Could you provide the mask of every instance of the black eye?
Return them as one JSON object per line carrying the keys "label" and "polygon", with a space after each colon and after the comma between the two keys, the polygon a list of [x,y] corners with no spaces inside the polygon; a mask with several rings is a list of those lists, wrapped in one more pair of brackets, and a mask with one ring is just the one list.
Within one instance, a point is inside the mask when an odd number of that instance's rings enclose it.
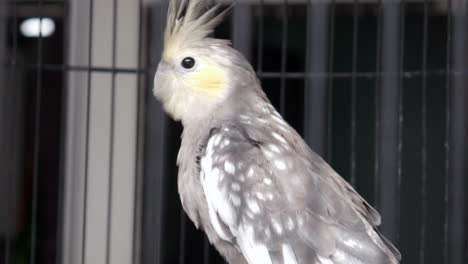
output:
{"label": "black eye", "polygon": [[187,69],[188,69],[192,68],[195,64],[195,60],[191,57],[187,57],[183,59],[181,63],[182,67],[183,67]]}

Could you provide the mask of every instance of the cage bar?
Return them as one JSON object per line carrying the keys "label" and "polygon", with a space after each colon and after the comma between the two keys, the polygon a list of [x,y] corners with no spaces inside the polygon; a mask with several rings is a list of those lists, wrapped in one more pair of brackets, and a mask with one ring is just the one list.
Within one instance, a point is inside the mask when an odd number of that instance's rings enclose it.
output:
{"label": "cage bar", "polygon": [[244,55],[246,59],[250,61],[252,56],[252,28],[253,14],[252,5],[248,3],[240,2],[234,6],[232,13],[232,25],[231,23],[232,41],[233,47]]}
{"label": "cage bar", "polygon": [[466,178],[468,155],[467,145],[468,141],[468,76],[462,73],[468,66],[468,34],[465,29],[468,24],[467,6],[461,2],[453,3],[453,8],[448,15],[452,17],[452,26],[451,30],[452,38],[452,54],[448,53],[447,56],[451,56],[452,69],[446,77],[451,79],[451,86],[446,94],[450,97],[450,122],[448,143],[450,149],[448,159],[449,157],[448,193],[448,226],[447,263],[456,264],[460,264],[465,263],[466,237]]}
{"label": "cage bar", "polygon": [[[108,264],[110,263],[110,259],[112,226],[112,203],[114,184],[113,185],[114,171],[114,143],[115,115],[115,104],[116,96],[115,92],[116,86],[116,77],[115,72],[111,72],[110,112],[110,123],[109,150],[108,157],[109,155],[108,168],[108,186],[107,201],[106,232],[105,263]],[[112,39],[111,50],[112,54],[111,57],[111,66],[113,69],[116,67],[117,37],[117,12],[118,4],[117,0],[112,0]]]}
{"label": "cage bar", "polygon": [[[152,78],[148,74],[145,79],[145,83],[146,87],[145,92],[145,119],[144,138],[145,146],[144,150],[143,187],[143,195],[142,244],[142,263],[162,263],[162,253],[163,211],[165,202],[165,191],[164,182],[167,160],[163,151],[167,148],[166,144],[168,120],[159,102],[154,100],[152,90]],[[162,3],[150,7],[152,12],[151,21],[154,26],[150,34],[149,47],[150,52],[149,57],[156,62],[159,61],[163,47],[163,43],[161,37],[164,33],[164,27],[167,2]]]}
{"label": "cage bar", "polygon": [[[65,248],[62,239],[64,238],[65,214],[65,196],[66,198],[65,190],[66,158],[65,159],[66,151],[66,138],[67,118],[69,115],[67,107],[67,94],[66,89],[63,89],[63,93],[61,109],[60,124],[60,141],[59,160],[58,189],[57,218],[56,252],[55,261],[56,264],[62,263],[64,256],[64,252]],[[65,64],[65,59],[69,53],[70,42],[69,35],[65,34],[63,38],[64,48],[62,54],[64,60],[61,64]],[[64,12],[68,12],[70,5],[69,1],[63,1],[63,10],[67,10]],[[68,29],[70,24],[68,19],[63,19],[63,27]],[[67,84],[66,78],[63,78],[62,85],[64,88]]]}
{"label": "cage bar", "polygon": [[[287,79],[296,79],[317,78],[325,76],[329,79],[348,79],[354,76],[358,79],[372,79],[379,78],[388,74],[386,73],[371,71],[359,71],[354,74],[351,72],[325,72],[320,73],[288,71],[284,73],[278,72],[257,72],[258,76],[262,78],[273,78],[275,79],[283,77]],[[44,63],[42,67],[44,71],[53,72],[83,72],[85,73],[90,70],[95,73],[125,73],[132,74],[153,75],[156,69],[155,65],[147,68],[115,67],[114,69],[110,67],[91,66],[91,67],[76,65],[69,65],[65,64],[61,65],[57,64],[48,64]],[[411,79],[421,77],[423,76],[423,71],[418,69],[414,70],[407,70],[399,72],[402,79]],[[430,69],[427,69],[425,75],[429,77],[440,76],[445,76],[447,72],[445,68],[434,68]],[[20,69],[36,69],[36,64],[17,64],[16,67]],[[467,74],[468,70],[462,70],[460,74]],[[388,73],[391,75],[396,73]]]}
{"label": "cage bar", "polygon": [[379,130],[377,135],[378,139],[379,189],[379,208],[383,221],[381,231],[389,239],[394,242],[396,241],[399,228],[398,220],[399,202],[398,170],[399,156],[399,149],[400,103],[400,80],[398,72],[400,71],[400,41],[401,36],[400,29],[400,16],[402,16],[400,8],[400,1],[394,2],[382,2],[383,11],[382,22],[382,65],[381,86],[379,90]]}
{"label": "cage bar", "polygon": [[[143,84],[145,80],[145,75],[138,72],[137,79],[137,89],[138,93],[137,98],[137,114],[136,125],[137,145],[135,149],[135,173],[134,206],[133,223],[134,221],[133,232],[133,252],[132,263],[142,263],[142,244],[143,238],[142,234],[143,204],[143,195],[141,195],[143,188],[143,184],[144,148],[144,134],[145,98],[145,92]],[[143,0],[138,0],[138,15],[139,19],[138,24],[138,42],[137,67],[139,70],[142,66],[142,56],[145,46],[143,45],[144,41],[143,26],[145,13],[143,7]]]}
{"label": "cage bar", "polygon": [[329,52],[334,52],[332,47],[329,51],[329,46],[333,45],[333,41],[329,41],[330,36],[329,32],[330,14],[330,1],[318,2],[309,1],[307,7],[307,39],[306,50],[307,72],[314,74],[322,74],[321,76],[311,77],[305,77],[304,104],[304,137],[309,146],[322,157],[329,157],[329,153],[327,153],[329,148],[328,144],[330,135],[328,127],[328,123],[330,88],[328,78],[325,73],[329,70],[329,64],[332,64],[328,57]]}
{"label": "cage bar", "polygon": [[427,174],[428,170],[427,163],[427,147],[428,143],[427,138],[427,119],[428,121],[427,112],[427,71],[428,49],[428,5],[428,1],[425,0],[423,4],[423,37],[422,42],[423,46],[422,53],[422,63],[421,68],[423,72],[422,78],[421,91],[421,138],[422,142],[421,151],[421,214],[421,223],[419,233],[419,263],[424,264],[425,262],[426,219],[427,209]]}
{"label": "cage bar", "polygon": [[357,83],[356,74],[357,70],[358,54],[359,28],[359,0],[354,0],[353,5],[353,32],[352,43],[353,47],[352,52],[352,68],[351,89],[351,110],[350,108],[351,116],[351,121],[350,144],[351,153],[350,162],[350,181],[352,186],[356,186],[356,143],[357,137],[356,133],[357,119],[357,86],[356,88]]}
{"label": "cage bar", "polygon": [[452,49],[452,29],[453,25],[451,12],[452,6],[452,1],[448,0],[447,5],[447,26],[446,59],[446,67],[445,96],[446,94],[445,103],[445,132],[444,151],[445,149],[444,158],[444,167],[445,171],[444,180],[444,204],[445,208],[444,225],[443,257],[444,261],[448,263],[449,255],[448,257],[449,251],[448,247],[449,241],[449,229],[448,225],[449,221],[449,196],[450,162],[450,143],[452,143],[450,140],[450,132],[451,112],[450,108],[451,104],[451,87],[452,79],[448,76],[452,69],[452,55],[451,57]]}
{"label": "cage bar", "polygon": [[[43,39],[42,32],[40,29],[37,41],[37,51],[36,64],[38,65],[36,71],[36,88],[35,86],[36,94],[35,106],[34,143],[34,169],[33,178],[32,197],[31,220],[31,228],[30,249],[29,264],[36,264],[36,255],[37,233],[38,195],[39,167],[40,152],[41,118],[42,80],[43,46]],[[40,13],[42,9],[42,0],[37,1],[37,7]],[[42,23],[42,18],[40,15],[40,23]]]}
{"label": "cage bar", "polygon": [[281,7],[281,51],[280,86],[280,107],[279,105],[281,115],[285,117],[286,105],[286,78],[285,76],[287,63],[288,41],[288,21],[288,0],[283,0]]}
{"label": "cage bar", "polygon": [[88,35],[87,66],[88,68],[86,78],[87,78],[86,89],[86,99],[85,138],[84,163],[85,161],[84,170],[83,195],[82,230],[81,228],[82,235],[81,254],[81,264],[86,264],[86,257],[87,221],[87,217],[88,207],[87,209],[89,174],[89,163],[90,137],[91,95],[92,71],[91,71],[93,51],[93,34],[94,12],[94,0],[89,0],[89,16]]}
{"label": "cage bar", "polygon": [[404,124],[403,107],[403,94],[404,84],[402,76],[404,71],[405,65],[405,40],[406,8],[406,0],[401,0],[400,7],[400,24],[399,53],[399,71],[398,69],[399,80],[398,91],[399,89],[398,108],[398,141],[397,154],[398,158],[397,167],[397,194],[398,199],[396,204],[397,210],[395,213],[395,216],[397,220],[397,226],[395,234],[396,238],[394,242],[396,246],[400,246],[400,236],[401,226],[400,222],[401,210],[401,187],[402,179],[403,163],[402,159],[403,147],[403,130]]}
{"label": "cage bar", "polygon": [[183,209],[184,208],[180,208],[180,212],[179,235],[178,246],[179,244],[179,250],[178,263],[180,264],[184,264],[186,259],[186,249],[185,245],[186,241],[187,223],[187,217]]}
{"label": "cage bar", "polygon": [[[0,177],[0,193],[2,193],[2,199],[0,199],[0,235],[2,235],[2,239],[0,241],[0,256],[6,264],[8,263],[10,250],[10,239],[7,233],[11,230],[9,217],[10,195],[9,190],[10,182],[10,177],[7,172],[4,176]],[[0,154],[0,166],[8,170],[6,162],[6,142],[5,138],[7,138],[5,131],[8,131],[2,128],[7,120],[6,94],[7,92],[5,88],[10,86],[10,80],[7,80],[6,68],[0,68],[0,84],[7,84],[0,86],[0,129]],[[6,43],[7,34],[6,36],[7,28],[8,14],[7,10],[8,6],[2,1],[0,4],[0,61],[6,61]]]}
{"label": "cage bar", "polygon": [[333,112],[332,114],[333,105],[333,83],[334,79],[330,76],[334,73],[335,46],[335,20],[336,4],[336,0],[331,0],[330,12],[329,17],[329,29],[330,31],[328,41],[329,41],[328,45],[329,49],[328,56],[328,75],[327,88],[328,96],[327,105],[328,103],[327,112],[328,110],[327,117],[327,131],[328,135],[326,152],[327,150],[327,160],[330,162],[332,158],[332,148],[333,150],[332,137],[331,138],[333,126],[332,124]]}
{"label": "cage bar", "polygon": [[[15,89],[18,83],[17,76],[17,55],[18,39],[17,32],[13,30],[10,35],[6,25],[10,18],[13,26],[17,26],[17,15],[16,4],[9,6],[2,2],[0,6],[0,61],[9,61],[6,66],[0,69],[0,114],[0,164],[1,168],[0,181],[0,231],[1,241],[0,252],[2,253],[0,261],[4,261],[8,263],[13,259],[14,247],[14,239],[17,234],[18,220],[17,211],[21,202],[20,193],[22,182],[20,176],[23,171],[21,167],[22,164],[24,140],[23,126],[21,122],[24,112],[22,108],[24,101],[22,98],[24,94],[23,89]],[[11,51],[8,47],[7,43],[11,44]]]}

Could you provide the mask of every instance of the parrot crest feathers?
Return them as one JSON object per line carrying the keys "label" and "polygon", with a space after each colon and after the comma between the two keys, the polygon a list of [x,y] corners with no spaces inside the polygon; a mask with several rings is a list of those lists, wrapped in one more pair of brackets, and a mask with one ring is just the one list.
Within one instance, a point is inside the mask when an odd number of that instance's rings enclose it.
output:
{"label": "parrot crest feathers", "polygon": [[[214,30],[217,25],[221,22],[232,5],[218,14],[217,11],[221,8],[221,4],[218,3],[213,5],[210,0],[170,0],[168,11],[166,24],[163,57],[167,59],[171,58],[182,48],[187,45],[199,44],[209,36]],[[224,40],[216,40],[222,42],[228,45],[230,41]]]}

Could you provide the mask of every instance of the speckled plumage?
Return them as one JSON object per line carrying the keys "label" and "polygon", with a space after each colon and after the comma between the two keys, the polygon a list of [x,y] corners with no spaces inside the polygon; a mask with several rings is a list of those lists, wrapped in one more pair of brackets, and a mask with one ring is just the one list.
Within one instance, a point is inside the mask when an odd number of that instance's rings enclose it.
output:
{"label": "speckled plumage", "polygon": [[[223,105],[216,111],[231,112],[231,107],[236,110],[231,114],[219,119],[214,117],[206,124],[185,128],[178,163],[180,167],[179,178],[179,191],[184,208],[193,222],[199,227],[203,228],[212,242],[231,263],[247,263],[243,256],[239,251],[239,235],[244,233],[242,228],[253,228],[253,241],[266,247],[271,255],[271,263],[284,263],[284,246],[290,247],[298,263],[327,263],[325,259],[330,259],[334,263],[397,263],[398,253],[391,245],[383,241],[373,228],[380,223],[380,217],[357,193],[318,156],[311,151],[302,139],[279,115],[265,98],[261,92],[257,91],[258,95],[245,98],[237,95],[230,99],[235,101],[240,100],[245,103],[238,106]],[[207,199],[204,188],[209,180],[216,180],[221,195],[214,200]],[[209,207],[216,207],[220,225],[227,236],[221,237],[214,227],[209,211]],[[250,264],[269,263],[251,261]],[[213,170],[217,170],[218,176],[213,176]]]}
{"label": "speckled plumage", "polygon": [[[155,79],[155,94],[163,103],[166,110],[177,120],[181,120],[184,126],[182,142],[177,161],[179,167],[178,186],[181,201],[184,209],[197,228],[203,229],[212,243],[230,264],[389,264],[398,263],[400,256],[397,250],[373,229],[380,224],[380,216],[359,194],[324,161],[312,151],[294,129],[285,122],[265,96],[252,68],[243,56],[222,41],[203,37],[191,38],[171,36],[169,30],[169,38],[184,46],[171,51],[185,53],[196,59],[199,65],[192,69],[182,69],[177,64],[184,56],[169,54],[160,64]],[[193,83],[193,78],[199,78],[198,73],[214,67],[222,73],[222,77],[216,76],[217,86],[211,90],[195,89],[190,85],[214,84],[204,76]],[[178,21],[180,6],[191,2],[173,0],[168,23],[184,23],[182,16]],[[220,20],[218,16],[212,23],[209,17],[204,17],[204,23],[211,23],[201,31],[206,33]],[[193,20],[204,15],[200,8],[189,17]],[[193,6],[203,6],[205,0],[194,0]],[[180,39],[190,41],[182,44]]]}

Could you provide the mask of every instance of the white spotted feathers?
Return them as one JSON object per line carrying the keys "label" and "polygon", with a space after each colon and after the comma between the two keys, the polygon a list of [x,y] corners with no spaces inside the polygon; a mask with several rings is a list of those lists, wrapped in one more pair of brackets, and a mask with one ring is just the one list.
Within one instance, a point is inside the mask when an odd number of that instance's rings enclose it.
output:
{"label": "white spotted feathers", "polygon": [[366,254],[365,258],[373,260],[390,259],[389,263],[398,263],[392,255],[387,255],[384,243],[367,222],[363,222],[363,216],[358,214],[352,202],[342,190],[348,191],[335,178],[320,176],[321,170],[330,169],[318,158],[313,165],[308,159],[318,157],[295,145],[302,139],[282,119],[274,110],[269,116],[253,117],[244,114],[239,116],[237,122],[222,125],[214,129],[207,140],[200,161],[200,179],[209,214],[209,223],[219,238],[234,245],[240,251],[248,264],[296,264],[309,263],[313,264],[378,263],[373,261],[363,261],[353,253]]}
{"label": "white spotted feathers", "polygon": [[[200,177],[209,212],[210,222],[218,236],[224,240],[237,243],[249,264],[273,263],[274,258],[271,246],[273,240],[279,240],[285,242],[278,245],[276,249],[280,254],[283,263],[294,264],[298,263],[292,247],[286,239],[290,232],[294,232],[298,223],[293,214],[284,216],[271,210],[277,196],[279,196],[277,178],[281,171],[287,170],[290,165],[282,155],[287,154],[286,139],[278,132],[272,132],[269,143],[260,142],[261,146],[257,146],[245,138],[245,134],[237,127],[224,127],[218,129],[208,140],[204,154],[201,158],[200,167]],[[272,172],[264,166],[268,163],[276,172]],[[246,122],[250,122],[250,118],[246,116],[239,117]]]}

